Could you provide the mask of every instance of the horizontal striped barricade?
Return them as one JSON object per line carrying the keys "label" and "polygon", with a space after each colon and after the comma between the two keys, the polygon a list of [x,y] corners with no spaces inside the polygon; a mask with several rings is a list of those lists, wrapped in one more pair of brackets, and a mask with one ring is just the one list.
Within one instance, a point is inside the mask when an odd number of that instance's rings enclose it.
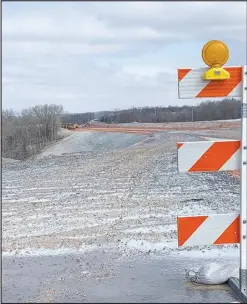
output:
{"label": "horizontal striped barricade", "polygon": [[177,143],[178,153],[178,172],[198,172],[219,171],[223,171],[240,170],[241,162],[241,142],[236,140],[229,140],[227,141],[209,141],[187,142],[183,142]]}
{"label": "horizontal striped barricade", "polygon": [[243,86],[242,77],[242,67],[224,67],[224,69],[230,73],[230,79],[224,80],[213,80],[209,81],[203,80],[203,75],[209,68],[191,69],[178,69],[178,91],[179,99],[201,98],[218,97],[242,97],[242,84]]}
{"label": "horizontal striped barricade", "polygon": [[206,245],[234,244],[240,242],[240,216],[237,214],[216,214],[218,215],[199,216],[177,217],[178,239],[178,246]]}

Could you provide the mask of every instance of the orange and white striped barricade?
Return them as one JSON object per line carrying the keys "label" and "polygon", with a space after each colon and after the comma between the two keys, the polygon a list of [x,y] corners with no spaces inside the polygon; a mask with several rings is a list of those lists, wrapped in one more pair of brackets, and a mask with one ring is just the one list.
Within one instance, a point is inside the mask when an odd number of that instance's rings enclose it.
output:
{"label": "orange and white striped barricade", "polygon": [[200,216],[182,217],[178,217],[177,225],[178,227],[178,245],[181,246],[206,245],[234,244],[240,242],[240,214],[214,214],[216,215]]}
{"label": "orange and white striped barricade", "polygon": [[241,164],[241,142],[237,140],[228,140],[226,141],[217,141],[219,142],[211,141],[185,142],[177,143],[178,153],[178,172],[202,172],[223,171],[240,170]]}
{"label": "orange and white striped barricade", "polygon": [[178,69],[178,87],[179,99],[205,98],[222,97],[240,97],[242,93],[242,67],[229,67],[225,68],[231,75],[231,78],[223,81],[219,80],[210,80],[206,81],[202,79],[203,74],[207,71],[207,68],[191,69]]}
{"label": "orange and white striped barricade", "polygon": [[[180,99],[227,97],[238,97],[242,98],[241,132],[241,141],[234,140],[218,141],[184,142],[177,143],[178,153],[178,171],[190,173],[193,172],[205,172],[241,170],[241,191],[240,200],[241,202],[240,215],[234,214],[224,214],[178,217],[177,221],[178,227],[178,246],[240,243],[240,280],[233,278],[229,280],[229,284],[243,301],[247,303],[247,67],[228,67],[220,68],[228,59],[228,54],[226,54],[226,60],[220,53],[219,59],[224,63],[220,65],[211,65],[211,69],[206,68],[194,69],[178,69],[178,95]],[[204,52],[203,57],[204,62],[210,66],[208,62],[213,61],[217,56],[216,51],[221,50],[223,46],[227,48],[224,44],[218,41],[210,41],[204,47],[203,52],[209,50],[207,58]],[[219,75],[222,74],[222,79]]]}

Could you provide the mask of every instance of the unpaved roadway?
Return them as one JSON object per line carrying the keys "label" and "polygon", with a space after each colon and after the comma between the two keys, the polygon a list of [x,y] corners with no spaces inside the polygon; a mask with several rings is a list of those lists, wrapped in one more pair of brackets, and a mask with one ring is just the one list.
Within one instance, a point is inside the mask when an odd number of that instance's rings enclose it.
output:
{"label": "unpaved roadway", "polygon": [[197,267],[209,260],[238,262],[238,248],[234,246],[177,249],[176,215],[239,212],[239,180],[224,172],[196,174],[177,174],[176,142],[201,140],[201,136],[169,131],[156,133],[151,136],[131,134],[83,132],[76,132],[59,143],[51,147],[36,159],[21,163],[8,163],[3,166],[2,202],[3,206],[3,302],[41,301],[50,302],[116,301],[161,302],[234,302],[234,295],[226,286],[210,288],[195,286],[185,281],[183,269]]}

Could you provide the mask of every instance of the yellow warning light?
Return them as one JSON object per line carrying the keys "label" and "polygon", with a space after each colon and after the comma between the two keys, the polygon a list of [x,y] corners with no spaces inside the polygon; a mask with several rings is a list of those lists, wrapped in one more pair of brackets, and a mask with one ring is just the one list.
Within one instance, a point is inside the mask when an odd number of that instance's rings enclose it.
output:
{"label": "yellow warning light", "polygon": [[204,73],[203,78],[205,80],[223,80],[228,79],[230,78],[230,74],[224,69],[222,67],[227,61],[229,57],[229,51],[227,46],[222,42],[218,40],[212,40],[207,43],[204,46],[202,50],[202,58],[206,65],[207,64],[210,68],[210,69]]}

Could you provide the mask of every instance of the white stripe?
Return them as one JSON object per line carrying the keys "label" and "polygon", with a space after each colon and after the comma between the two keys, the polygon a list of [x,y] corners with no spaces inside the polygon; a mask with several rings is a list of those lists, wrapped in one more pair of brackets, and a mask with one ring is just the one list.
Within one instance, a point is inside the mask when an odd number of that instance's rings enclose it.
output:
{"label": "white stripe", "polygon": [[229,226],[236,218],[239,215],[235,214],[221,214],[217,215],[210,215],[199,227],[192,235],[184,244],[183,246],[196,245],[212,245]]}
{"label": "white stripe", "polygon": [[188,172],[189,170],[201,157],[215,142],[213,141],[202,141],[198,142],[185,142],[178,150],[178,171],[181,172]]}
{"label": "white stripe", "polygon": [[241,164],[241,149],[239,148],[230,158],[220,169],[219,171],[236,170],[240,170]]}
{"label": "white stripe", "polygon": [[205,86],[211,81],[206,81],[202,79],[204,72],[208,70],[208,68],[203,68],[199,69],[193,69],[189,72],[187,74],[178,84],[179,96],[180,99],[193,98],[197,96]]}
{"label": "white stripe", "polygon": [[243,84],[242,80],[228,95],[228,97],[242,97]]}

